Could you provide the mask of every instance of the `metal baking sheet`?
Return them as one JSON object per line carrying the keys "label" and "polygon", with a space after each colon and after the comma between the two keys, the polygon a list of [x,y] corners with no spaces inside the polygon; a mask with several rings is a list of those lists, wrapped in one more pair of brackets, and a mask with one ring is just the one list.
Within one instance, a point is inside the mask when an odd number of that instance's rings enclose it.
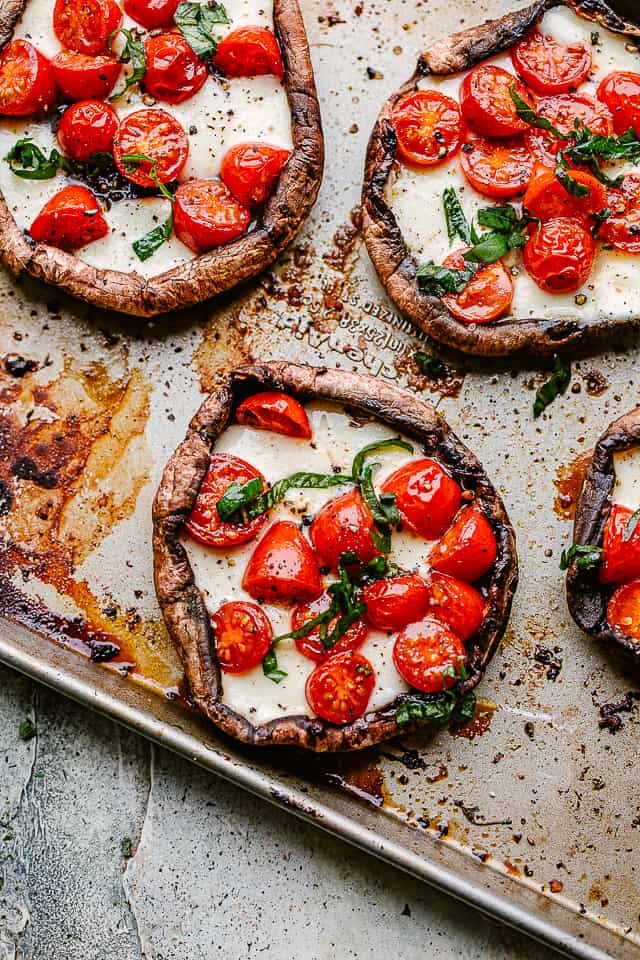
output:
{"label": "metal baking sheet", "polygon": [[[301,236],[273,272],[212,305],[149,322],[103,313],[58,295],[33,281],[0,276],[0,352],[36,361],[37,368],[17,379],[0,366],[1,436],[0,479],[2,607],[1,660],[266,797],[577,958],[640,957],[639,837],[640,806],[634,770],[638,724],[633,699],[623,700],[635,681],[573,627],[566,608],[558,555],[570,536],[570,513],[584,456],[606,423],[638,402],[635,337],[609,344],[608,352],[574,355],[572,387],[538,422],[532,418],[533,391],[546,375],[544,368],[442,355],[452,372],[440,383],[418,375],[415,350],[435,350],[390,305],[373,273],[356,227],[359,184],[367,137],[382,100],[410,73],[418,51],[444,33],[516,7],[505,0],[414,2],[333,4],[306,0],[304,8],[324,116],[328,164],[318,203]],[[221,737],[187,706],[180,668],[154,600],[150,546],[150,504],[164,462],[182,437],[188,420],[223,369],[243,361],[281,357],[360,370],[428,393],[464,441],[480,456],[499,489],[516,526],[522,574],[510,627],[481,687],[475,721],[455,735],[445,731],[404,738],[358,756],[323,758],[248,750]],[[628,706],[616,735],[600,725],[600,707],[607,703]],[[111,642],[122,652],[106,667],[91,662]]]}

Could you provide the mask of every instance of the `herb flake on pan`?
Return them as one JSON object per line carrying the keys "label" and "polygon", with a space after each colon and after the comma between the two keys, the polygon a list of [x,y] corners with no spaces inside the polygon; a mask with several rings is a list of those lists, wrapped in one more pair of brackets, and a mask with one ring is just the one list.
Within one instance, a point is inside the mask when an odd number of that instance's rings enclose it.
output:
{"label": "herb flake on pan", "polygon": [[581,570],[593,570],[598,567],[602,560],[603,548],[592,545],[584,545],[574,544],[567,550],[563,550],[560,559],[560,570],[567,570],[571,562],[575,559],[577,568]]}
{"label": "herb flake on pan", "polygon": [[213,36],[213,30],[218,25],[231,23],[223,4],[203,5],[193,2],[183,2],[178,5],[174,18],[175,23],[179,31],[194,52],[200,59],[209,60],[216,55],[218,40]]}
{"label": "herb flake on pan", "polygon": [[31,719],[27,718],[21,721],[18,728],[18,734],[21,740],[26,742],[32,739],[36,736],[37,731],[35,726]]}
{"label": "herb flake on pan", "polygon": [[569,386],[571,379],[571,367],[566,361],[557,355],[554,356],[554,368],[548,380],[539,387],[536,393],[533,409],[534,418],[538,418],[547,407],[558,397],[566,392]]}
{"label": "herb flake on pan", "polygon": [[117,34],[122,34],[125,39],[124,46],[119,58],[120,62],[131,66],[131,73],[126,78],[124,87],[109,97],[110,101],[118,100],[133,86],[141,81],[146,71],[146,57],[144,43],[134,35],[133,31],[123,28],[118,28],[107,37],[107,49],[113,53],[112,43]]}
{"label": "herb flake on pan", "polygon": [[443,192],[442,199],[449,241],[452,242],[457,235],[465,244],[471,244],[472,240],[471,229],[465,215],[456,191],[455,187],[447,187]]}
{"label": "herb flake on pan", "polygon": [[637,509],[629,519],[626,525],[623,536],[623,542],[627,542],[631,540],[640,522],[640,509]]}
{"label": "herb flake on pan", "polygon": [[415,721],[427,721],[434,724],[445,724],[451,721],[457,725],[461,725],[472,719],[475,710],[476,700],[473,692],[468,693],[461,699],[452,689],[435,694],[424,695],[420,699],[409,697],[403,700],[396,712],[395,718],[397,726],[402,727],[407,726]]}
{"label": "herb flake on pan", "polygon": [[414,355],[414,360],[421,373],[433,379],[443,379],[449,372],[447,367],[442,360],[435,356],[422,351],[417,351]]}

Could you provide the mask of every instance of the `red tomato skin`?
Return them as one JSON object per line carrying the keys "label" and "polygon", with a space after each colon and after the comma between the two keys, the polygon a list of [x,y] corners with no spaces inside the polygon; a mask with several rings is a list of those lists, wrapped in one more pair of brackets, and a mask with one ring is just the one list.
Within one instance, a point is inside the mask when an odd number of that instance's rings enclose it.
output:
{"label": "red tomato skin", "polygon": [[[355,622],[339,639],[333,647],[325,649],[320,639],[319,627],[315,628],[304,637],[295,640],[296,649],[306,657],[316,662],[321,662],[331,656],[350,651],[357,650],[366,641],[369,631],[368,624],[363,618]],[[292,611],[291,620],[291,631],[298,630],[309,621],[328,609],[331,601],[329,594],[325,590],[318,599],[306,604],[297,605]],[[337,621],[337,617],[329,623],[328,632],[332,629]]]}
{"label": "red tomato skin", "polygon": [[182,126],[172,115],[161,109],[142,109],[129,114],[121,123],[113,145],[114,161],[122,175],[132,182],[144,187],[156,187],[155,181],[148,175],[151,165],[143,162],[133,169],[127,166],[122,160],[122,155],[143,154],[156,161],[156,173],[159,180],[164,183],[172,181],[179,175],[187,161],[189,152],[189,142]]}
{"label": "red tomato skin", "polygon": [[595,253],[595,245],[590,231],[586,229],[581,220],[568,218],[556,218],[543,223],[539,229],[534,223],[530,229],[530,236],[523,250],[523,259],[527,270],[537,285],[542,289],[553,294],[560,294],[574,292],[584,285],[588,279],[593,264]]}
{"label": "red tomato skin", "polygon": [[177,237],[195,253],[201,253],[236,239],[244,234],[251,220],[251,215],[248,209],[238,203],[221,181],[207,180],[191,180],[179,186],[175,194],[174,211],[174,230]]}
{"label": "red tomato skin", "polygon": [[243,588],[252,598],[268,601],[294,600],[301,601],[310,601],[318,598],[323,590],[317,562],[310,545],[293,521],[277,521],[266,532],[256,547],[246,568],[242,583]]}
{"label": "red tomato skin", "polygon": [[128,16],[140,25],[149,30],[167,27],[173,24],[173,18],[180,0],[125,0],[124,9]]}
{"label": "red tomato skin", "polygon": [[78,101],[90,99],[103,100],[111,93],[120,75],[121,65],[115,57],[103,55],[89,56],[72,52],[61,52],[53,59],[52,64],[56,83],[63,97],[69,101]]}
{"label": "red tomato skin", "polygon": [[367,617],[372,626],[379,630],[388,631],[400,630],[410,623],[421,619],[427,613],[429,602],[429,591],[422,577],[412,574],[408,574],[388,579],[380,580],[366,586],[363,592],[363,598],[367,608]]}
{"label": "red tomato skin", "polygon": [[621,585],[613,593],[607,607],[607,622],[611,628],[632,639],[640,642],[640,580],[636,579]]}
{"label": "red tomato skin", "polygon": [[418,90],[403,97],[395,104],[390,120],[395,132],[397,143],[396,156],[402,163],[419,168],[435,166],[444,162],[458,151],[462,138],[462,121],[459,107],[455,100],[436,91],[428,90]]}
{"label": "red tomato skin", "polygon": [[158,100],[171,104],[178,104],[189,99],[203,87],[208,75],[206,64],[197,56],[184,38],[177,33],[168,31],[147,39],[144,44],[147,66],[144,78],[144,85],[148,92]]}
{"label": "red tomato skin", "polygon": [[528,127],[517,115],[515,105],[510,94],[510,88],[514,85],[521,98],[527,102],[532,103],[531,96],[519,80],[512,74],[498,66],[481,64],[467,73],[461,85],[460,99],[463,118],[471,125],[474,130],[487,137],[508,138],[523,133]]}
{"label": "red tomato skin", "polygon": [[97,100],[87,100],[75,103],[66,110],[59,123],[57,134],[58,142],[67,157],[80,161],[87,161],[94,152],[110,152],[118,125],[118,119],[114,110],[107,104]]}
{"label": "red tomato skin", "polygon": [[357,489],[352,489],[326,503],[315,516],[310,527],[310,538],[321,564],[332,570],[337,570],[342,553],[355,553],[361,563],[367,563],[380,553],[373,543],[371,535],[374,524],[371,514]]}
{"label": "red tomato skin", "polygon": [[512,61],[516,71],[536,94],[545,95],[562,93],[574,88],[587,79],[591,70],[592,60],[591,52],[582,44],[563,45],[534,27],[511,50]]}
{"label": "red tomato skin", "polygon": [[[462,323],[471,324],[482,324],[489,323],[509,313],[513,297],[513,283],[509,273],[501,261],[497,261],[491,264],[481,265],[474,276],[459,294],[448,294],[442,297],[442,301],[452,315]],[[444,261],[443,265],[453,269],[466,269],[467,265],[463,257],[466,247],[449,255]]]}
{"label": "red tomato skin", "polygon": [[[562,132],[573,130],[575,118],[583,121],[587,127],[595,133],[605,136],[610,135],[614,129],[611,115],[606,107],[586,94],[560,94],[543,98],[537,102],[536,111]],[[525,143],[534,157],[546,166],[555,167],[558,152],[570,146],[573,141],[567,140],[558,140],[541,130],[529,127],[525,134]]]}
{"label": "red tomato skin", "polygon": [[49,60],[45,57],[29,41],[17,39],[10,42],[0,51],[0,115],[9,116],[30,116],[39,112],[49,110],[56,102],[57,92],[53,69]]}
{"label": "red tomato skin", "polygon": [[537,218],[544,222],[561,217],[580,219],[586,223],[590,216],[605,209],[607,205],[607,192],[604,186],[590,174],[581,170],[572,171],[568,174],[573,180],[589,189],[589,195],[581,198],[573,197],[565,188],[552,171],[539,167],[524,196],[523,205],[533,218]]}
{"label": "red tomato skin", "polygon": [[306,412],[301,404],[293,397],[282,392],[274,391],[264,391],[252,395],[243,401],[236,410],[236,419],[238,423],[256,429],[275,432],[289,437],[308,440],[313,436]]}
{"label": "red tomato skin", "polygon": [[460,505],[462,492],[458,483],[435,461],[427,457],[404,465],[387,477],[381,486],[381,492],[395,494],[397,507],[404,525],[415,533],[429,540],[435,539],[443,534],[449,527]]}
{"label": "red tomato skin", "polygon": [[314,713],[328,722],[338,725],[342,725],[358,719],[365,714],[372,693],[375,686],[375,673],[371,664],[366,658],[358,653],[351,651],[330,657],[319,664],[309,676],[306,683],[306,699]]}
{"label": "red tomato skin", "polygon": [[263,490],[266,489],[266,483],[261,473],[249,463],[231,454],[213,452],[211,456],[207,472],[201,484],[190,514],[185,524],[185,529],[198,542],[211,547],[229,547],[242,544],[254,538],[266,520],[266,514],[257,517],[246,524],[236,524],[221,521],[217,513],[216,504],[233,482],[245,483],[254,478],[261,478]]}
{"label": "red tomato skin", "polygon": [[466,660],[466,653],[462,641],[442,622],[432,617],[425,617],[421,620],[408,625],[396,639],[393,650],[393,658],[396,668],[404,680],[412,687],[426,693],[435,693],[451,687],[456,681],[456,677],[443,672],[450,666],[457,673]]}
{"label": "red tomato skin", "polygon": [[495,535],[489,520],[477,506],[470,504],[459,511],[452,525],[432,550],[430,556],[430,564],[437,571],[467,582],[472,583],[484,576],[494,564],[497,554],[497,545]]}
{"label": "red tomato skin", "polygon": [[624,540],[627,525],[633,514],[631,510],[615,503],[612,507],[604,529],[602,562],[599,573],[601,583],[610,584],[619,583],[640,578],[640,526],[637,527],[628,541]]}
{"label": "red tomato skin", "polygon": [[216,645],[216,651],[220,667],[225,673],[236,674],[244,673],[252,669],[262,662],[270,647],[273,639],[273,631],[271,623],[264,611],[256,604],[243,601],[231,601],[222,605],[211,617]]}
{"label": "red tomato skin", "polygon": [[612,114],[614,130],[617,135],[621,136],[631,128],[640,137],[640,74],[631,72],[615,71],[606,76],[600,83],[597,93],[598,99],[606,105]]}
{"label": "red tomato skin", "polygon": [[464,643],[479,631],[485,614],[485,600],[479,592],[469,584],[452,576],[430,571],[426,581],[428,596],[428,607],[426,613],[445,623]]}
{"label": "red tomato skin", "polygon": [[497,199],[510,198],[520,194],[526,189],[533,173],[534,163],[532,156],[520,138],[507,139],[500,141],[490,140],[477,134],[469,133],[460,153],[460,164],[465,177],[474,189],[484,195]]}
{"label": "red tomato skin", "polygon": [[261,75],[273,75],[279,78],[283,77],[284,71],[280,49],[274,33],[269,28],[258,26],[246,26],[234,30],[221,40],[213,62],[216,69],[228,78],[250,77]]}
{"label": "red tomato skin", "polygon": [[640,174],[630,174],[625,177],[620,189],[613,189],[608,192],[608,205],[612,211],[611,217],[602,224],[599,235],[604,241],[618,250],[631,254],[640,254]]}
{"label": "red tomato skin", "polygon": [[93,55],[107,52],[108,37],[122,25],[122,12],[115,0],[56,0],[53,13],[53,21],[54,31],[59,41],[66,49],[88,55]]}
{"label": "red tomato skin", "polygon": [[291,155],[290,151],[261,143],[246,143],[236,145],[228,150],[222,161],[220,173],[221,179],[237,200],[245,206],[251,207],[263,205],[271,194],[283,168]]}
{"label": "red tomato skin", "polygon": [[31,225],[30,232],[32,239],[68,251],[76,250],[107,235],[110,229],[104,218],[99,204],[91,192],[83,187],[74,185],[63,188],[47,202]]}

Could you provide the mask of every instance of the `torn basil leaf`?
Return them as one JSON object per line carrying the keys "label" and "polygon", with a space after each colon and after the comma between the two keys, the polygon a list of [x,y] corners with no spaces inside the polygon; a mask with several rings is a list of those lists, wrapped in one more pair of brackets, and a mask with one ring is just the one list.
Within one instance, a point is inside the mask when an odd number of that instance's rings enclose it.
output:
{"label": "torn basil leaf", "polygon": [[281,683],[289,674],[279,668],[276,654],[272,644],[272,646],[265,656],[262,662],[263,675],[275,683]]}
{"label": "torn basil leaf", "polygon": [[422,351],[417,351],[414,355],[414,360],[420,372],[432,379],[441,379],[447,375],[448,369],[444,363],[437,357]]}
{"label": "torn basil leaf", "polygon": [[594,239],[598,236],[601,227],[604,222],[612,216],[612,209],[607,207],[603,210],[593,214],[592,218],[595,222],[591,232]]}
{"label": "torn basil leaf", "polygon": [[358,483],[362,475],[365,462],[370,455],[385,449],[392,448],[396,448],[405,450],[410,453],[413,453],[413,447],[410,443],[399,438],[391,438],[380,441],[377,441],[367,445],[357,452],[352,463],[352,472],[353,482]]}
{"label": "torn basil leaf", "polygon": [[262,491],[262,479],[259,477],[255,477],[243,484],[236,480],[227,487],[221,499],[217,501],[216,508],[220,520],[224,522],[235,513],[241,509],[245,504],[259,496]]}
{"label": "torn basil leaf", "polygon": [[456,190],[454,187],[447,187],[443,192],[442,199],[448,236],[450,243],[458,236],[465,244],[470,244],[472,240],[470,227],[465,215]]}
{"label": "torn basil leaf", "polygon": [[113,53],[112,43],[116,35],[121,32],[125,39],[124,47],[119,59],[121,63],[130,65],[131,73],[126,77],[124,87],[110,96],[110,101],[116,100],[123,96],[130,88],[142,80],[146,71],[146,57],[144,43],[137,38],[132,31],[124,28],[119,28],[111,33],[107,39],[107,49]]}
{"label": "torn basil leaf", "polygon": [[590,188],[585,184],[581,183],[572,176],[562,165],[558,164],[554,170],[554,174],[556,178],[567,192],[572,196],[579,199],[589,196],[591,192]]}
{"label": "torn basil leaf", "polygon": [[504,234],[496,232],[492,232],[481,237],[479,243],[462,255],[466,262],[478,263],[487,265],[495,262],[505,256],[511,248],[507,238]]}
{"label": "torn basil leaf", "polygon": [[563,550],[560,559],[560,570],[567,570],[572,560],[576,559],[576,565],[578,569],[585,570],[593,570],[597,568],[601,562],[603,551],[600,547],[589,545],[573,545],[567,550]]}
{"label": "torn basil leaf", "polygon": [[540,386],[536,393],[533,410],[534,418],[538,418],[547,407],[559,396],[565,393],[570,385],[571,377],[571,367],[564,359],[556,355],[554,358],[554,369],[547,381]]}
{"label": "torn basil leaf", "polygon": [[59,170],[67,171],[70,165],[57,149],[53,148],[48,157],[33,141],[31,137],[19,139],[13,146],[3,159],[9,164],[13,173],[20,178],[31,180],[43,180],[50,179],[56,176]]}
{"label": "torn basil leaf", "polygon": [[216,4],[212,6],[191,2],[183,2],[178,5],[174,18],[177,28],[194,52],[200,59],[209,60],[215,56],[217,49],[217,40],[213,35],[213,31],[216,25],[230,23],[225,7],[221,4]]}
{"label": "torn basil leaf", "polygon": [[448,690],[440,693],[423,695],[420,699],[409,697],[405,698],[397,709],[395,718],[397,726],[401,727],[406,726],[415,721],[427,721],[434,724],[445,724],[451,720],[459,725],[472,719],[475,708],[475,695],[471,692],[461,699],[454,691]]}
{"label": "torn basil leaf", "polygon": [[510,88],[510,94],[515,106],[517,115],[520,119],[528,125],[535,128],[541,129],[548,133],[553,137],[560,140],[567,140],[569,136],[556,128],[551,122],[536,112],[531,105],[521,98],[517,91],[516,85],[514,83]]}
{"label": "torn basil leaf", "polygon": [[633,536],[640,521],[640,510],[638,508],[628,520],[623,536],[623,542],[628,542]]}
{"label": "torn basil leaf", "polygon": [[320,474],[304,472],[299,472],[275,482],[267,491],[247,501],[236,511],[232,514],[228,514],[226,519],[235,523],[245,523],[264,513],[283,501],[289,489],[324,489],[346,484],[353,483],[352,476],[333,474]]}
{"label": "torn basil leaf", "polygon": [[427,293],[440,298],[448,294],[456,294],[462,292],[475,274],[476,270],[471,267],[467,270],[452,269],[437,265],[434,261],[430,261],[418,269],[416,277],[420,289]]}
{"label": "torn basil leaf", "polygon": [[173,227],[173,214],[172,212],[166,220],[154,228],[141,238],[132,243],[132,247],[139,260],[144,261],[151,257],[160,246],[170,237]]}

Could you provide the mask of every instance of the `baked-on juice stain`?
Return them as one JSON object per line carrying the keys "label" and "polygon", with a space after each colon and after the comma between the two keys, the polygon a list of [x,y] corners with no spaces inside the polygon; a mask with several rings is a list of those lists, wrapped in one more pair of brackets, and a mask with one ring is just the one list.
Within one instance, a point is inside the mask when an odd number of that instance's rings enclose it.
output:
{"label": "baked-on juice stain", "polygon": [[557,493],[554,502],[554,511],[559,518],[565,520],[574,519],[576,502],[583,483],[585,472],[592,456],[592,451],[588,451],[577,456],[567,464],[561,464],[558,468],[554,482]]}

